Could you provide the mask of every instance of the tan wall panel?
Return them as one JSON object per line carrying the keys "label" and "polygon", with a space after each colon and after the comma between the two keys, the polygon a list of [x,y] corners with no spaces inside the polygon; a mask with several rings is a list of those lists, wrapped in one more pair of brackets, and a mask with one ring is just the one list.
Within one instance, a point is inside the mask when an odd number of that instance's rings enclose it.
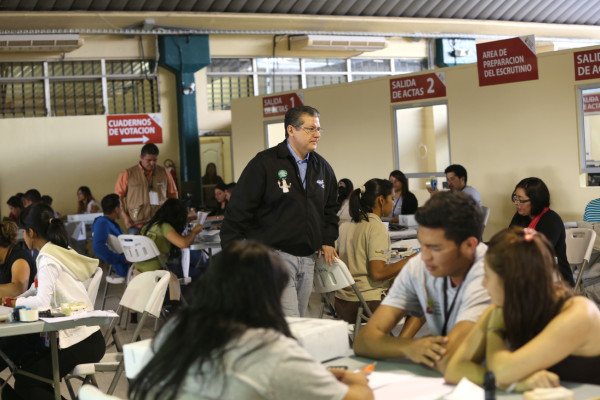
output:
{"label": "tan wall panel", "polygon": [[[120,171],[133,165],[139,160],[141,145],[108,146],[106,116],[66,117],[13,119],[0,119],[0,206],[3,216],[9,214],[6,202],[11,195],[34,188],[53,197],[53,207],[62,214],[76,213],[77,202],[76,193],[78,186],[88,185],[98,202],[105,195],[114,191],[114,185]],[[174,77],[170,74],[161,73],[160,80],[163,126],[163,143],[158,145],[160,152],[159,160],[160,166],[166,158],[172,158],[179,166],[177,125],[175,100],[168,88],[174,86]]]}

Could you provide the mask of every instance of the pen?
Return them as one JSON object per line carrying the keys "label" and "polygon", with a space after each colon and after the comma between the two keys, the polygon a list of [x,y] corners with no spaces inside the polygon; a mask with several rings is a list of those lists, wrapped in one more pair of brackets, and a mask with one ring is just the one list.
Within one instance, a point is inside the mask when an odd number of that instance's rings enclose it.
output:
{"label": "pen", "polygon": [[361,367],[361,371],[374,371],[376,363],[377,362],[374,362],[362,368]]}

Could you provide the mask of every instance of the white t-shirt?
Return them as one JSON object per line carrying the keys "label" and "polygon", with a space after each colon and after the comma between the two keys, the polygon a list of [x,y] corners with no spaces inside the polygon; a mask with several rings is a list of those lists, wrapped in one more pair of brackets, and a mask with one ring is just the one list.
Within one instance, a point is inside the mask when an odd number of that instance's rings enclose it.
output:
{"label": "white t-shirt", "polygon": [[203,369],[206,375],[204,381],[197,376],[198,365],[189,369],[188,374],[177,395],[177,399],[229,399],[233,400],[276,399],[286,400],[291,399],[343,399],[348,390],[348,386],[340,382],[322,365],[313,359],[296,341],[270,329],[249,329],[235,342],[227,345],[228,349],[224,357],[225,372],[206,364]]}
{"label": "white t-shirt", "polygon": [[444,314],[444,279],[448,280],[446,295],[448,303],[446,307],[449,310],[454,299],[458,292],[454,306],[449,315],[446,334],[459,322],[464,321],[475,322],[491,302],[489,295],[482,285],[484,274],[483,258],[488,247],[481,242],[476,249],[474,263],[460,286],[454,287],[450,284],[449,277],[439,278],[433,277],[426,269],[420,254],[410,260],[397,277],[382,304],[404,310],[411,315],[419,317],[425,317],[431,333],[435,335],[441,335],[445,319]]}

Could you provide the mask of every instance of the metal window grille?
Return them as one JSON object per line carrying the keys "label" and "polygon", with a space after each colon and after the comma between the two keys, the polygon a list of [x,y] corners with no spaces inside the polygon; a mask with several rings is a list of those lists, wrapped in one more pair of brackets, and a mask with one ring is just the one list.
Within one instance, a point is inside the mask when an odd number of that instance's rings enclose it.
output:
{"label": "metal window grille", "polygon": [[153,60],[64,60],[62,61],[28,62],[0,62],[0,118],[118,114],[143,113],[155,113],[160,111],[158,93],[158,81]]}
{"label": "metal window grille", "polygon": [[305,59],[291,58],[215,58],[207,69],[207,83],[208,106],[209,110],[228,110],[232,99],[292,90],[361,80],[402,73],[417,72],[426,68],[422,59],[369,59],[359,58],[350,60],[330,58],[309,58]]}

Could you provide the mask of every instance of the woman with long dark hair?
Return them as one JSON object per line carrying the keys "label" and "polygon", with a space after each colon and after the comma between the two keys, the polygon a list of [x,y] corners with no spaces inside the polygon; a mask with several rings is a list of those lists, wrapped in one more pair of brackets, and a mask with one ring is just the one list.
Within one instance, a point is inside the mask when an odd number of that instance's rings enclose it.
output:
{"label": "woman with long dark hair", "polygon": [[[194,226],[188,234],[182,237],[182,234],[186,225],[188,214],[186,206],[181,200],[175,199],[167,199],[154,215],[142,228],[140,233],[151,238],[155,243],[160,253],[163,262],[168,264],[168,256],[171,252],[174,246],[181,249],[189,247],[193,242],[196,235],[203,230],[202,224]],[[144,272],[157,270],[161,268],[161,261],[157,258],[149,260],[135,263],[135,268],[136,272]],[[181,292],[177,276],[171,272],[171,278],[169,286],[169,293],[171,301],[179,301]]]}
{"label": "woman with long dark hair", "polygon": [[389,179],[393,186],[393,199],[394,205],[391,213],[387,217],[393,218],[394,223],[398,221],[398,216],[401,215],[414,214],[418,207],[418,201],[415,195],[409,191],[409,187],[408,180],[404,174],[400,170],[395,170],[390,173]]}
{"label": "woman with long dark hair", "polygon": [[194,286],[194,297],[189,307],[185,308],[160,331],[152,345],[155,355],[130,387],[129,399],[175,399],[187,395],[196,398],[235,399],[327,399],[374,398],[363,373],[341,372],[336,377],[308,355],[292,337],[281,307],[281,295],[289,278],[287,270],[276,256],[264,246],[254,241],[232,243],[213,259],[213,264]]}
{"label": "woman with long dark hair", "polygon": [[565,283],[554,279],[557,271],[552,244],[541,234],[532,229],[515,227],[501,231],[491,239],[485,258],[485,278],[483,282],[492,300],[492,306],[481,315],[474,328],[451,359],[444,378],[450,383],[457,383],[464,376],[481,386],[486,368],[480,364],[485,360],[488,370],[493,371],[500,387],[523,391],[531,388],[557,386],[560,379],[578,382],[600,384],[600,312],[593,302],[583,296],[574,296]]}
{"label": "woman with long dark hair", "polygon": [[100,207],[93,196],[88,186],[82,186],[77,189],[78,207],[77,214],[85,214],[96,213],[100,212]]}
{"label": "woman with long dark hair", "polygon": [[0,224],[0,297],[15,297],[25,292],[33,282],[37,271],[35,262],[32,257],[30,252],[17,246],[17,238],[18,228],[16,223],[11,221],[5,221]]}
{"label": "woman with long dark hair", "polygon": [[[90,278],[98,265],[98,260],[83,256],[68,247],[68,236],[62,221],[54,216],[53,210],[45,204],[37,203],[24,209],[21,215],[21,226],[25,229],[24,240],[28,247],[40,251],[37,258],[38,278],[38,286],[36,295],[11,300],[11,306],[22,306],[34,308],[43,307],[59,308],[62,303],[80,302],[87,305],[88,310],[93,310],[84,282]],[[64,376],[78,364],[98,362],[105,353],[104,339],[98,326],[79,326],[74,328],[59,331],[58,340],[59,349],[58,354],[60,377]],[[35,355],[18,357],[20,365],[26,371],[51,379],[53,371],[50,350],[36,346],[30,341],[31,336],[17,337],[27,340],[27,344],[20,347],[23,353],[35,353]],[[51,385],[17,373],[14,389],[23,399],[53,399],[55,394]],[[1,397],[8,396],[6,386]]]}
{"label": "woman with long dark hair", "polygon": [[[341,224],[338,241],[338,253],[341,259],[347,266],[355,281],[356,285],[372,312],[378,307],[393,278],[398,274],[408,261],[408,258],[390,264],[391,243],[387,229],[381,220],[382,217],[389,214],[393,206],[392,195],[392,183],[383,179],[371,179],[362,186],[351,193],[349,201],[349,211],[352,218],[352,223]],[[355,323],[360,301],[351,287],[336,292],[335,307],[338,316],[350,323]]]}
{"label": "woman with long dark hair", "polygon": [[566,254],[566,234],[564,224],[560,216],[550,208],[550,194],[548,189],[544,182],[540,179],[535,177],[530,177],[522,180],[518,183],[512,193],[511,200],[515,205],[516,211],[509,225],[510,226],[528,227],[544,234],[553,246],[557,259],[560,273],[565,281],[572,286],[575,284],[572,271],[569,265]]}
{"label": "woman with long dark hair", "polygon": [[349,200],[350,196],[354,189],[353,184],[349,179],[345,178],[338,181],[338,196],[337,201],[340,205],[340,209],[337,214],[339,218],[339,224],[341,225],[342,223],[351,221],[351,217],[349,211]]}

